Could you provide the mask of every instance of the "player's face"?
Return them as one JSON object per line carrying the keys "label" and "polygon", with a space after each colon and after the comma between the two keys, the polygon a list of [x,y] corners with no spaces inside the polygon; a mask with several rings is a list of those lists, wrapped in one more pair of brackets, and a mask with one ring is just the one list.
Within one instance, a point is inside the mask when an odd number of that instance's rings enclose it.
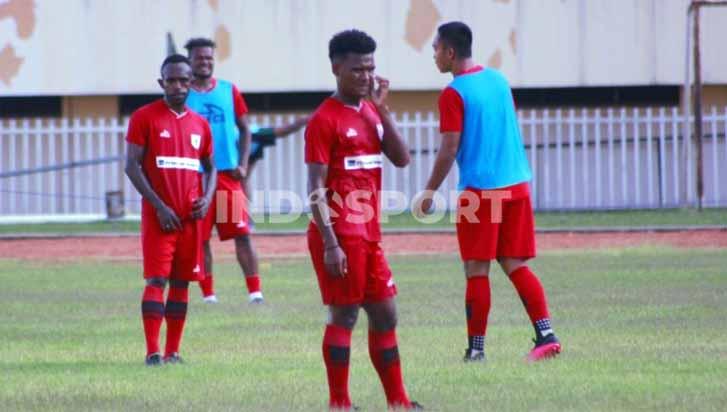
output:
{"label": "player's face", "polygon": [[192,71],[195,77],[205,79],[212,76],[214,68],[214,51],[212,47],[197,47],[192,49],[189,57],[192,64]]}
{"label": "player's face", "polygon": [[334,72],[337,77],[339,91],[346,96],[361,98],[368,96],[374,82],[375,72],[375,64],[373,54],[358,54],[350,53],[338,63],[334,64]]}
{"label": "player's face", "polygon": [[445,43],[440,41],[438,34],[434,40],[432,46],[434,50],[434,60],[437,67],[441,73],[446,73],[451,71],[452,67],[452,63],[454,59],[454,52],[452,48],[448,47]]}
{"label": "player's face", "polygon": [[192,72],[190,66],[185,63],[173,63],[165,66],[162,72],[162,79],[159,79],[159,83],[164,92],[164,98],[170,105],[179,107],[183,106],[189,93],[189,89],[192,76]]}

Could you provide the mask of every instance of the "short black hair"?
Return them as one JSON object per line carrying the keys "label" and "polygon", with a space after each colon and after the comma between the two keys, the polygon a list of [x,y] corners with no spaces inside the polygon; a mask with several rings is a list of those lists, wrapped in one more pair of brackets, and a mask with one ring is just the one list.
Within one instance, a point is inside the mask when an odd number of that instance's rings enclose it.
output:
{"label": "short black hair", "polygon": [[329,57],[332,61],[339,58],[344,57],[349,53],[360,54],[368,54],[373,53],[376,49],[376,43],[374,39],[364,32],[356,29],[351,29],[340,32],[334,35],[329,42]]}
{"label": "short black hair", "polygon": [[183,55],[179,54],[172,54],[165,58],[160,68],[160,73],[163,79],[163,71],[166,66],[170,64],[184,63],[191,67],[191,63],[187,57]]}
{"label": "short black hair", "polygon": [[454,21],[443,24],[438,27],[438,33],[439,39],[454,50],[457,58],[469,58],[472,54],[472,45],[473,37],[471,29],[464,22]]}
{"label": "short black hair", "polygon": [[216,48],[216,44],[213,40],[206,38],[198,37],[200,38],[191,38],[184,46],[188,53],[188,55],[191,55],[193,49],[197,48],[206,47]]}

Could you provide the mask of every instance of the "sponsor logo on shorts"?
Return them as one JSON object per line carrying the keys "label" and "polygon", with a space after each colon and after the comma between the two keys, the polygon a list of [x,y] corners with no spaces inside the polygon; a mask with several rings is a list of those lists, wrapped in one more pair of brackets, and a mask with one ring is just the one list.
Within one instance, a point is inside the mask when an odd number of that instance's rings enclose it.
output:
{"label": "sponsor logo on shorts", "polygon": [[384,135],[384,128],[382,124],[381,123],[377,123],[376,126],[377,133],[380,140],[382,140]]}
{"label": "sponsor logo on shorts", "polygon": [[194,273],[198,273],[202,270],[201,269],[199,264],[197,264],[194,268],[192,272]]}
{"label": "sponsor logo on shorts", "polygon": [[346,137],[351,138],[358,136],[358,134],[356,130],[352,128],[349,128],[346,133]]}

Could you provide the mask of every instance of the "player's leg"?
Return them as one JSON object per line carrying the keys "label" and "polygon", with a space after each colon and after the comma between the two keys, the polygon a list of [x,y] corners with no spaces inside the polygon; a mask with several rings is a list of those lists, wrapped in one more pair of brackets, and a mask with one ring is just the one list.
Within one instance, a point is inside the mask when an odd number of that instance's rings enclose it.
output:
{"label": "player's leg", "polygon": [[162,357],[159,345],[159,334],[164,317],[165,310],[164,303],[164,291],[167,281],[164,277],[158,276],[151,276],[146,279],[146,285],[143,292],[141,305],[142,319],[146,345],[146,358],[145,363],[149,366],[157,366],[162,364]]}
{"label": "player's leg", "polygon": [[145,286],[141,300],[141,313],[146,345],[146,365],[162,365],[162,356],[159,346],[159,333],[164,317],[165,310],[164,305],[164,291],[171,271],[176,234],[163,232],[159,226],[157,217],[151,205],[144,203],[142,209],[141,235],[143,258],[143,267]]}
{"label": "player's leg", "polygon": [[546,294],[540,279],[527,265],[527,260],[535,256],[534,219],[529,197],[508,201],[503,205],[503,220],[499,237],[498,260],[503,270],[508,276],[519,295],[536,333],[535,346],[528,356],[528,360],[534,361],[555,356],[560,352],[561,346],[552,328]]}
{"label": "player's leg", "polygon": [[462,192],[458,204],[456,229],[461,257],[463,261],[466,279],[465,306],[468,340],[468,345],[463,359],[465,362],[485,360],[484,348],[491,301],[490,282],[489,284],[490,261],[495,258],[497,247],[497,235],[499,228],[499,222],[492,217],[492,206],[490,198],[483,198],[480,191],[467,190]]}
{"label": "player's leg", "polygon": [[189,293],[188,289],[189,283],[188,281],[173,279],[170,282],[170,286],[165,308],[165,318],[167,326],[167,335],[165,347],[164,360],[165,363],[181,363],[181,358],[179,355],[181,341],[186,320],[189,297]]}
{"label": "player's leg", "polygon": [[254,249],[250,235],[246,234],[235,237],[235,244],[237,261],[242,269],[244,275],[249,296],[250,303],[262,303],[264,300],[261,288],[261,282],[258,267],[258,260],[257,255]]}
{"label": "player's leg", "polygon": [[490,267],[490,260],[469,260],[464,262],[464,267],[466,279],[465,302],[465,310],[467,323],[468,339],[468,348],[465,353],[464,362],[477,361],[481,361],[485,359],[484,347],[488,322],[488,318],[491,306],[491,292],[489,279]]}
{"label": "player's leg", "polygon": [[202,221],[201,226],[203,243],[204,263],[204,269],[205,271],[203,279],[199,283],[204,303],[217,303],[218,299],[215,293],[214,287],[213,260],[210,242],[212,231],[217,215],[216,211],[217,207],[216,195],[213,199],[208,210],[208,213]]}
{"label": "player's leg", "polygon": [[418,405],[411,402],[404,384],[396,334],[397,316],[395,301],[393,297],[382,301],[365,303],[363,307],[367,314],[369,326],[368,335],[368,346],[370,358],[383,386],[389,408],[400,408],[409,409]]}
{"label": "player's leg", "polygon": [[397,291],[390,267],[378,242],[367,242],[365,246],[367,260],[365,264],[367,279],[363,307],[368,317],[368,345],[370,358],[378,374],[386,395],[387,401],[390,408],[416,409],[420,407],[417,403],[411,403],[403,381],[401,362],[399,356],[396,328],[398,320],[395,298]]}
{"label": "player's leg", "polygon": [[323,304],[328,306],[330,316],[325,328],[322,345],[322,351],[327,374],[330,400],[328,405],[333,409],[342,409],[346,410],[351,408],[348,384],[351,338],[352,330],[357,320],[360,304],[364,299],[365,279],[365,253],[362,240],[354,241],[339,237],[339,243],[347,257],[348,265],[348,271],[345,277],[330,276],[325,269],[323,241],[317,228],[309,227],[307,238],[311,258],[316,274]]}
{"label": "player's leg", "polygon": [[357,320],[359,309],[359,305],[329,305],[329,321],[325,328],[322,345],[322,352],[327,374],[329,390],[329,408],[347,410],[352,406],[348,388],[349,376],[350,352],[352,331]]}

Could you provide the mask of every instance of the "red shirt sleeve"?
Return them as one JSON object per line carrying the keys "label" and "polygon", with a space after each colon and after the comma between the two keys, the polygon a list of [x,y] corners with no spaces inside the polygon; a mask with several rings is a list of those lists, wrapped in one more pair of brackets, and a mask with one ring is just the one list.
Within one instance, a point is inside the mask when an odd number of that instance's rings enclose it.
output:
{"label": "red shirt sleeve", "polygon": [[464,110],[464,104],[462,99],[458,92],[450,87],[446,87],[440,96],[438,103],[440,115],[440,133],[451,132],[460,132],[463,130]]}
{"label": "red shirt sleeve", "polygon": [[232,85],[233,100],[234,110],[236,118],[237,118],[248,113],[248,108],[243,96],[235,85]]}
{"label": "red shirt sleeve", "polygon": [[126,141],[143,147],[146,147],[150,130],[150,125],[146,116],[142,113],[137,111],[138,112],[133,113],[130,120],[126,137]]}
{"label": "red shirt sleeve", "polygon": [[333,145],[335,141],[335,130],[326,119],[316,114],[309,122],[305,131],[305,163],[314,163],[329,164]]}

